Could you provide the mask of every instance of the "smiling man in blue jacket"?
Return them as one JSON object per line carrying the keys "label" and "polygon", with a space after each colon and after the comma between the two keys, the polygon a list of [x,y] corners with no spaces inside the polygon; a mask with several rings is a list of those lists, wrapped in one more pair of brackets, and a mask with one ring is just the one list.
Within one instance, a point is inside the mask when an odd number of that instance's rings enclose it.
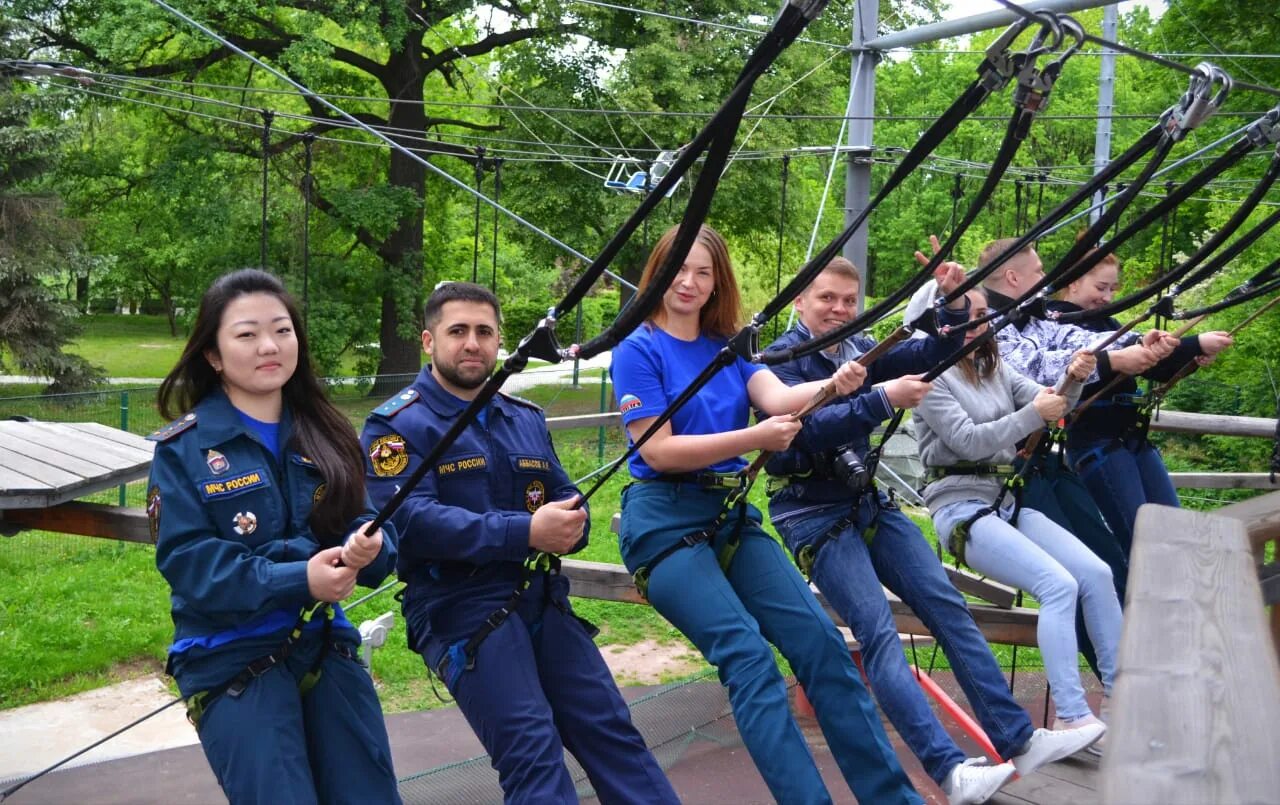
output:
{"label": "smiling man in blue jacket", "polygon": [[[630,720],[629,711],[593,641],[595,629],[575,616],[568,601],[569,581],[558,574],[558,555],[576,552],[587,545],[588,509],[575,507],[580,495],[557,458],[540,407],[499,393],[427,473],[391,519],[403,536],[397,569],[406,586],[402,605],[410,645],[445,684],[491,757],[508,802],[548,803],[577,802],[574,783],[564,763],[565,748],[578,759],[603,803],[677,802],[673,790]],[[385,505],[454,423],[494,371],[500,340],[500,307],[491,291],[470,283],[450,283],[435,289],[425,305],[422,341],[430,362],[410,385],[370,414],[360,438],[368,460],[368,490],[376,505]]]}
{"label": "smiling man in blue jacket", "polygon": [[[858,638],[873,693],[890,721],[953,805],[984,802],[1017,771],[1023,774],[1084,748],[1096,738],[1081,730],[1054,732],[1034,729],[1028,716],[1007,691],[1001,671],[960,594],[953,587],[919,528],[878,489],[865,466],[872,430],[899,408],[914,408],[931,388],[918,377],[964,344],[962,331],[945,338],[936,336],[903,342],[870,364],[866,381],[856,393],[813,412],[788,450],[775,455],[768,464],[771,520],[799,563]],[[968,759],[938,722],[905,661],[882,583],[911,607],[941,645],[978,718],[1005,763],[991,766],[982,759]],[[829,332],[851,320],[856,313],[860,280],[852,263],[836,257],[794,303],[800,320],[769,348],[789,348]],[[874,339],[861,333],[821,352],[773,367],[777,376],[790,385],[827,377],[841,362],[858,357],[876,345]],[[939,313],[940,325],[957,325],[968,321],[968,303],[963,295]],[[938,287],[944,295],[964,281],[960,265],[946,262],[939,270]]]}

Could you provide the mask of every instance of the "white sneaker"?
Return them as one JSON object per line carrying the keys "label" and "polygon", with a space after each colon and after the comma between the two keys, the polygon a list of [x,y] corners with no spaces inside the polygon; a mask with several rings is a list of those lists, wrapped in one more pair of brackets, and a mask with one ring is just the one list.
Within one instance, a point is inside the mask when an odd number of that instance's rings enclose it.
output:
{"label": "white sneaker", "polygon": [[1092,745],[1102,737],[1106,730],[1105,725],[1099,722],[1085,724],[1076,728],[1052,730],[1036,729],[1022,753],[1010,759],[1021,776],[1025,776],[1048,764],[1072,755]]}
{"label": "white sneaker", "polygon": [[1105,736],[1106,724],[1099,718],[1090,713],[1086,715],[1068,722],[1055,717],[1054,730],[1072,730],[1094,725],[1099,725],[1104,729],[1104,735],[1086,747],[1085,751],[1096,757],[1102,757],[1106,740]]}
{"label": "white sneaker", "polygon": [[985,758],[969,758],[951,769],[941,787],[951,805],[968,805],[986,802],[1001,787],[1012,778],[1016,771],[1014,765],[1009,762],[991,766]]}

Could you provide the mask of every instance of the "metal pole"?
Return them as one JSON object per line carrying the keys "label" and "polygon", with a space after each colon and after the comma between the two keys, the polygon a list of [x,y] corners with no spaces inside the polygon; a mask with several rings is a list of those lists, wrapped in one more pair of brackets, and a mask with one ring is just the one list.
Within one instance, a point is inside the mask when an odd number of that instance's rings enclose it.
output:
{"label": "metal pole", "polygon": [[[1103,171],[1110,161],[1112,138],[1112,119],[1114,95],[1116,50],[1105,47],[1101,50],[1094,156],[1094,176]],[[1115,5],[1109,5],[1104,9],[1103,26],[1103,38],[1112,41],[1116,40],[1118,21],[1118,13]],[[1105,209],[1103,191],[1099,190],[1093,197],[1094,206],[1090,216],[1090,224],[1095,223]]]}
{"label": "metal pole", "polygon": [[[870,151],[872,144],[875,89],[874,76],[878,53],[865,47],[869,38],[874,37],[878,23],[878,0],[857,0],[851,45],[852,61],[847,145],[851,148],[846,169],[845,204],[845,221],[847,226],[866,208],[870,199],[871,171]],[[847,242],[843,249],[843,256],[857,267],[861,281],[858,308],[860,314],[864,308],[863,299],[869,288],[867,272],[867,223],[864,223]]]}
{"label": "metal pole", "polygon": [[[601,381],[600,402],[599,413],[605,413],[607,401],[608,373],[608,369],[601,369]],[[602,463],[604,458],[606,434],[604,425],[598,428],[597,441],[597,448],[598,462]]]}
{"label": "metal pole", "polygon": [[[888,49],[909,47],[915,45],[977,32],[1007,25],[1022,17],[1013,11],[1002,9],[970,16],[926,25],[873,38],[863,44],[864,47],[882,51]],[[1110,5],[1117,0],[1031,0],[1020,5],[1031,11],[1049,10],[1067,13]],[[874,36],[874,26],[866,30]]]}
{"label": "metal pole", "polygon": [[[129,426],[129,395],[128,391],[122,391],[120,395],[120,430],[128,432]],[[127,486],[122,484],[118,490],[118,505],[122,507],[127,506],[126,496]]]}

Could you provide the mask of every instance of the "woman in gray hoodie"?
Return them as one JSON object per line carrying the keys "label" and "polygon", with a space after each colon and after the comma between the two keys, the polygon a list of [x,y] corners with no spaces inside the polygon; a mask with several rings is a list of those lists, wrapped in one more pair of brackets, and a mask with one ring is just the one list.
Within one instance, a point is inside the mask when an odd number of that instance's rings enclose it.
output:
{"label": "woman in gray hoodie", "polygon": [[[1089,635],[1095,646],[1106,697],[1114,679],[1116,650],[1120,635],[1121,611],[1108,566],[1071,534],[1034,509],[1016,506],[1015,495],[1005,495],[998,512],[991,511],[1016,455],[1015,443],[1059,419],[1074,401],[1021,376],[1001,362],[995,340],[990,340],[940,376],[915,413],[921,457],[933,480],[923,492],[941,542],[973,570],[1030,592],[1041,604],[1037,635],[1057,714],[1055,729],[1077,727],[1098,721],[1088,706],[1079,674],[1074,615],[1079,596]],[[1074,358],[1069,374],[1082,380],[1092,373],[1094,358],[1083,351]],[[970,291],[971,318],[979,318],[988,312],[984,293]],[[986,332],[984,324],[966,333],[966,343]]]}

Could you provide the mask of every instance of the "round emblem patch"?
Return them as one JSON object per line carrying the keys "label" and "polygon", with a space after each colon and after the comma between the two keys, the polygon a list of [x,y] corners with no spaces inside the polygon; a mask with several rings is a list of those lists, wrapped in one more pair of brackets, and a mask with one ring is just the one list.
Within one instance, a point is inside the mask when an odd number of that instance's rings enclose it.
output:
{"label": "round emblem patch", "polygon": [[525,494],[525,504],[528,511],[532,513],[536,511],[545,501],[545,487],[541,481],[534,480],[526,487]]}
{"label": "round emblem patch", "polygon": [[237,535],[246,535],[251,534],[256,530],[258,522],[255,514],[249,510],[245,512],[238,512],[233,519],[233,529]]}
{"label": "round emblem patch", "polygon": [[376,440],[371,444],[368,455],[375,474],[379,476],[393,476],[402,472],[407,466],[409,461],[404,439],[397,434],[390,434]]}

